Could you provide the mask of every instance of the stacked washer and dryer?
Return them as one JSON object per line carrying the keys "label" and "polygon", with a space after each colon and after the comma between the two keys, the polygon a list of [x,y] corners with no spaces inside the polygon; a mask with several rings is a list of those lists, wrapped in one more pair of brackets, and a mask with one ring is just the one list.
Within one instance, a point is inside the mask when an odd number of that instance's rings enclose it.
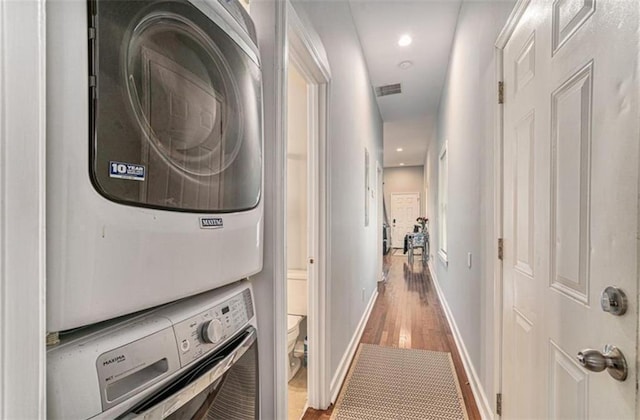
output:
{"label": "stacked washer and dryer", "polygon": [[254,26],[244,8],[235,0],[51,0],[47,6],[47,138],[47,330],[60,341],[48,347],[48,410],[50,418],[166,418],[258,418],[256,320],[251,285],[244,279],[262,269],[263,204],[261,197],[263,180],[261,70]]}

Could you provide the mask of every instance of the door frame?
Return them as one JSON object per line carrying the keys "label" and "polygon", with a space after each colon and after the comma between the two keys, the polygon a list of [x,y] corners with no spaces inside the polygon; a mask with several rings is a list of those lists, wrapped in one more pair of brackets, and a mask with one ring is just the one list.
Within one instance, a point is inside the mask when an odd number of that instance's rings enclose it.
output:
{"label": "door frame", "polygon": [[376,206],[376,220],[378,232],[377,236],[378,240],[378,258],[377,265],[379,278],[378,281],[384,281],[383,264],[384,264],[383,237],[382,231],[384,222],[383,199],[384,201],[384,171],[380,161],[376,160],[376,194],[375,198]]}
{"label": "door frame", "polygon": [[[313,259],[314,263],[308,263],[308,361],[308,406],[317,409],[325,409],[330,405],[329,379],[329,326],[327,292],[327,274],[330,270],[330,214],[329,210],[330,200],[328,171],[329,161],[327,134],[328,103],[331,75],[329,64],[320,38],[313,30],[311,25],[298,14],[290,1],[286,1],[287,25],[284,67],[285,81],[288,73],[289,58],[307,81],[308,107],[308,190],[309,259]],[[287,324],[287,275],[286,258],[279,258],[276,263],[284,265],[277,272],[285,274],[276,278],[276,295],[280,297],[281,304],[276,306],[276,337],[284,346],[276,346],[276,360],[286,360]],[[288,391],[276,394],[276,406],[281,408],[275,412],[283,414],[287,412]],[[285,369],[278,369],[283,371],[277,373],[279,389],[288,389]],[[282,107],[283,123],[286,128],[286,107]],[[286,157],[286,135],[282,137],[284,153]],[[286,221],[284,236],[286,239]]]}
{"label": "door frame", "polygon": [[[46,38],[45,0],[18,2],[9,0],[0,0],[0,117],[0,250],[0,307],[2,311],[0,318],[0,418],[46,418],[46,305],[45,301],[46,249],[45,225],[46,213]],[[30,116],[30,124],[25,125],[22,118],[26,115]]]}
{"label": "door frame", "polygon": [[[390,193],[390,205],[389,209],[390,213],[389,212],[390,216],[392,222],[392,224],[394,219],[393,210],[393,198],[394,196],[403,195],[413,195],[417,196],[418,200],[418,214],[422,213],[421,212],[421,202],[420,204],[421,193],[419,192],[396,192],[394,193]],[[395,248],[393,246],[393,240],[394,236],[393,231],[393,225],[392,226],[391,233],[392,244],[391,248]]]}

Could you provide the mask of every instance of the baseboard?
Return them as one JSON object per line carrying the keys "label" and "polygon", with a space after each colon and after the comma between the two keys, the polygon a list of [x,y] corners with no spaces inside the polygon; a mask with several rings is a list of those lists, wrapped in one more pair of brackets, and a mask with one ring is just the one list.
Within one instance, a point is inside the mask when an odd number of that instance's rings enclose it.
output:
{"label": "baseboard", "polygon": [[342,358],[335,374],[331,381],[330,387],[331,403],[335,403],[344,380],[348,372],[349,367],[357,349],[362,335],[378,295],[378,290],[376,289],[372,294],[367,306],[361,318],[347,349],[346,350]]}
{"label": "baseboard", "polygon": [[494,414],[486,394],[473,365],[450,308],[439,284],[431,263],[429,263],[428,268],[440,301],[444,310],[449,326],[452,331],[455,342],[458,348],[463,365],[471,386],[474,397],[483,420],[490,420],[494,419]]}

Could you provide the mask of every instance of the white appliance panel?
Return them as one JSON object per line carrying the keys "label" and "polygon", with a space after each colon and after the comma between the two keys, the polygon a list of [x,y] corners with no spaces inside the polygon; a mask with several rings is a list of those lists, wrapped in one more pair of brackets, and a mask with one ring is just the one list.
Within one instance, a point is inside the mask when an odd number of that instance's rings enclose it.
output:
{"label": "white appliance panel", "polygon": [[[195,364],[226,347],[228,343],[249,332],[256,334],[257,325],[250,282],[241,281],[216,290],[201,294],[131,317],[115,320],[62,334],[61,343],[47,350],[47,404],[48,418],[56,419],[87,418],[116,418],[124,414],[192,368]],[[213,343],[203,340],[203,330],[214,320],[223,324],[225,334],[217,337]],[[227,370],[230,366],[221,362],[218,369]]]}
{"label": "white appliance panel", "polygon": [[[225,213],[198,213],[138,207],[116,203],[105,198],[97,192],[88,175],[90,150],[89,131],[89,95],[87,29],[87,1],[51,0],[47,5],[48,34],[47,75],[48,79],[47,216],[47,331],[61,331],[114,318],[219,287],[259,272],[262,267],[263,203],[260,198],[255,208],[246,211]],[[235,19],[216,1],[200,2],[196,5],[210,17],[217,19],[223,29],[237,31],[231,35],[247,53],[250,40]],[[222,218],[223,227],[214,229],[201,229],[200,217]]]}

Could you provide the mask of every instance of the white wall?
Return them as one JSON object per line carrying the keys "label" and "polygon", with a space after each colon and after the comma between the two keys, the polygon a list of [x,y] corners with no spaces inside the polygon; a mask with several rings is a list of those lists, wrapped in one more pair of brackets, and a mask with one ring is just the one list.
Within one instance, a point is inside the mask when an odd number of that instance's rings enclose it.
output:
{"label": "white wall", "polygon": [[307,85],[305,80],[298,70],[294,67],[289,59],[288,73],[287,136],[287,269],[306,270],[308,253],[307,248],[307,204],[308,196],[307,179],[308,159],[307,146],[308,135],[307,130]]}
{"label": "white wall", "polygon": [[389,212],[391,208],[391,204],[390,197],[392,193],[406,193],[415,192],[420,194],[420,205],[422,210],[424,207],[424,168],[421,164],[420,166],[410,166],[387,168],[384,169],[384,199]]}
{"label": "white wall", "polygon": [[[513,6],[514,0],[483,2],[464,2],[461,9],[434,139],[429,146],[425,163],[426,183],[429,187],[429,213],[431,229],[431,264],[435,269],[437,280],[443,292],[482,388],[493,413],[496,389],[494,381],[494,356],[498,349],[494,345],[493,311],[498,302],[494,302],[493,272],[496,240],[493,236],[494,187],[493,172],[496,161],[493,155],[497,106],[494,43]],[[448,144],[449,187],[448,192],[448,268],[437,256],[438,242],[437,219],[438,154],[446,140]],[[473,255],[472,268],[467,267],[467,252]]]}
{"label": "white wall", "polygon": [[364,227],[364,148],[368,149],[370,157],[370,184],[375,189],[376,161],[382,162],[382,122],[376,103],[362,51],[347,2],[303,1],[295,4],[307,13],[306,14],[321,38],[326,50],[332,74],[329,101],[329,129],[328,133],[330,218],[330,272],[328,276],[329,305],[330,377],[334,376],[337,370],[369,300],[375,289],[379,274],[377,268],[378,240],[381,230],[377,224],[377,206],[373,202],[370,207],[370,223],[368,227]]}

